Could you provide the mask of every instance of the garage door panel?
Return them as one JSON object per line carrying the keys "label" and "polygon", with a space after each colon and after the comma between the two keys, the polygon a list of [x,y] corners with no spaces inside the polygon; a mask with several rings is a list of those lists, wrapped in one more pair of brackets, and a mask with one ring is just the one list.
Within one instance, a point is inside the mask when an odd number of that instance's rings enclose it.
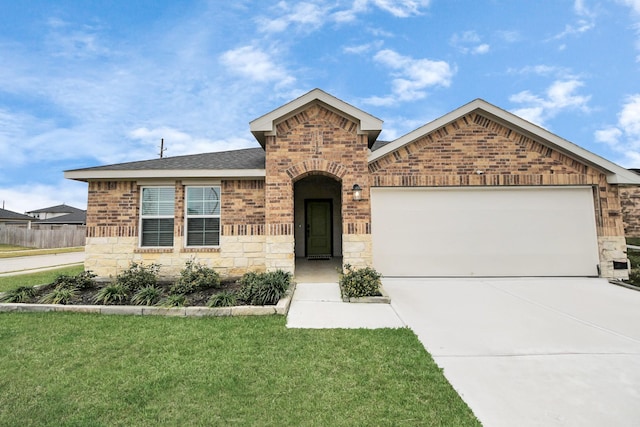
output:
{"label": "garage door panel", "polygon": [[497,188],[452,189],[372,188],[372,223],[374,266],[383,274],[389,276],[576,276],[597,275],[598,255],[592,192],[589,187]]}

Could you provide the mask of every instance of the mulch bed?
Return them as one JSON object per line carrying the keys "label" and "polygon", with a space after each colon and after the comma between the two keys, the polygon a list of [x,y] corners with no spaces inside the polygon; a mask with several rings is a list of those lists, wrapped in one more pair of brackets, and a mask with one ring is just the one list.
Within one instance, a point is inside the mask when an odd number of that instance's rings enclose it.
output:
{"label": "mulch bed", "polygon": [[[230,292],[237,293],[241,286],[237,279],[227,279],[222,281],[219,287],[200,290],[186,295],[186,301],[185,306],[207,306],[207,303],[212,296],[225,291]],[[95,286],[78,292],[77,296],[72,299],[68,305],[105,305],[101,303],[96,304],[93,299],[100,289],[111,284],[108,282],[97,282]],[[48,284],[37,288],[35,296],[25,303],[39,303],[42,297],[54,289],[53,284]],[[156,286],[163,291],[160,300],[168,296],[173,282],[158,282]],[[107,305],[133,305],[130,300],[131,294],[128,299],[120,303],[113,303]],[[238,305],[245,305],[244,301],[238,298]]]}

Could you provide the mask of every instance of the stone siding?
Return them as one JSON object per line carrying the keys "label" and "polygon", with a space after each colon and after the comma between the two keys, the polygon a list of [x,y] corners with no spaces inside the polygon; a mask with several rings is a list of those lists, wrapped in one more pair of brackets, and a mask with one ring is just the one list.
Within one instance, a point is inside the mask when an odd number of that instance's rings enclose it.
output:
{"label": "stone siding", "polygon": [[625,232],[626,237],[640,238],[640,186],[622,186],[620,189],[620,200]]}

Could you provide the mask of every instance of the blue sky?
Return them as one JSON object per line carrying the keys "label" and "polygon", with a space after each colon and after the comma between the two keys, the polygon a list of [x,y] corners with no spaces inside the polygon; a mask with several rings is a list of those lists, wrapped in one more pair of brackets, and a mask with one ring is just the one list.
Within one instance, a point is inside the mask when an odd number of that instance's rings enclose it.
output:
{"label": "blue sky", "polygon": [[420,0],[194,1],[0,0],[0,58],[0,197],[6,209],[21,212],[63,203],[86,208],[86,184],[63,179],[63,170],[158,157],[160,138],[164,138],[169,156],[258,146],[249,131],[248,122],[317,87],[385,121],[380,139],[392,140],[479,97],[535,123],[595,153],[627,167],[640,167],[640,0]]}

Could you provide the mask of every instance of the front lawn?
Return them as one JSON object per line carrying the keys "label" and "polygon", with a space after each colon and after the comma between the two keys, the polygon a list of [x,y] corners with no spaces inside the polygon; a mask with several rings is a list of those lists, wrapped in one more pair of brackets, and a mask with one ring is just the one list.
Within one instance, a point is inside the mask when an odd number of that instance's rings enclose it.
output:
{"label": "front lawn", "polygon": [[61,275],[76,275],[84,271],[84,265],[73,266],[33,273],[5,276],[0,277],[0,292],[2,292],[22,286],[33,286],[47,284],[52,282]]}
{"label": "front lawn", "polygon": [[89,315],[73,313],[1,313],[0,321],[0,425],[56,425],[273,425],[284,426],[316,425],[320,426],[361,425],[390,426],[449,425],[480,425],[469,409],[448,383],[414,334],[409,329],[355,330],[319,330],[285,329],[285,317],[175,318]]}

